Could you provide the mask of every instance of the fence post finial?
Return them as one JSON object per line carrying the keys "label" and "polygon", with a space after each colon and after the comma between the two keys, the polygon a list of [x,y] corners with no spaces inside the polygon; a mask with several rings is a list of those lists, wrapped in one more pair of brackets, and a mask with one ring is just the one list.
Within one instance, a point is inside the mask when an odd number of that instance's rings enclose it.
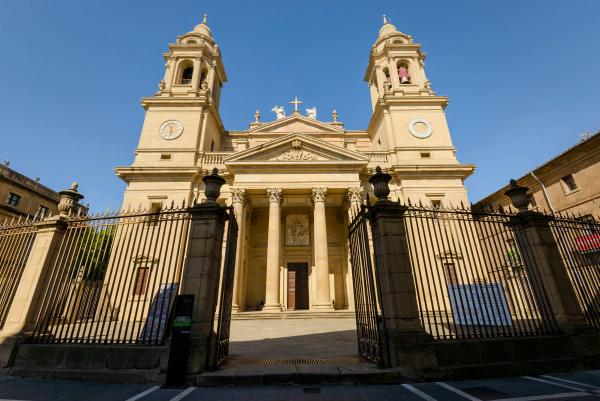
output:
{"label": "fence post finial", "polygon": [[375,195],[379,201],[387,201],[390,192],[389,183],[392,177],[391,174],[383,173],[381,167],[377,165],[375,174],[369,178],[369,182],[373,185]]}
{"label": "fence post finial", "polygon": [[220,195],[221,189],[226,180],[218,175],[218,170],[216,167],[212,170],[212,174],[204,176],[202,179],[205,185],[205,194],[207,201],[212,203],[216,202]]}
{"label": "fence post finial", "polygon": [[69,216],[74,210],[78,205],[80,200],[85,196],[78,192],[78,184],[75,182],[73,182],[70,188],[59,192],[60,200],[58,206],[58,210],[62,216]]}
{"label": "fence post finial", "polygon": [[510,179],[510,187],[505,193],[511,200],[513,206],[517,209],[519,213],[523,213],[528,211],[529,200],[526,194],[529,188],[518,185],[514,179]]}

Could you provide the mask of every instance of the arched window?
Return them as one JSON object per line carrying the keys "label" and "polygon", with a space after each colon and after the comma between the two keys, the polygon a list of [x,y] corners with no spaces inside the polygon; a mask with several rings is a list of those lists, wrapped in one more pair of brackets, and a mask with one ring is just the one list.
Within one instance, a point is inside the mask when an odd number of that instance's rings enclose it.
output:
{"label": "arched window", "polygon": [[400,61],[397,65],[398,75],[400,82],[400,84],[410,84],[411,82],[411,78],[408,63],[404,61]]}
{"label": "arched window", "polygon": [[192,80],[193,72],[193,68],[192,66],[188,66],[183,68],[181,75],[180,83],[183,84],[190,84]]}
{"label": "arched window", "polygon": [[385,77],[384,82],[384,90],[388,91],[389,90],[391,89],[392,85],[390,74],[388,69],[386,67],[383,71]]}
{"label": "arched window", "polygon": [[198,43],[194,40],[189,40],[185,43],[188,44],[196,44]]}

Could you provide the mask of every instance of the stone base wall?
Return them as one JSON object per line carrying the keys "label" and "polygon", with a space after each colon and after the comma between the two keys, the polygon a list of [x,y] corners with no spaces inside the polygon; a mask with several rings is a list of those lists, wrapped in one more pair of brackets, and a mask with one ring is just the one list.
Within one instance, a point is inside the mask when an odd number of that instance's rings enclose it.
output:
{"label": "stone base wall", "polygon": [[424,376],[417,378],[422,380],[437,379],[456,379],[494,377],[546,373],[557,371],[598,368],[600,364],[600,335],[594,333],[569,336],[565,335],[502,339],[487,339],[452,341],[442,341],[434,342],[434,350],[437,361],[437,369],[422,372]]}
{"label": "stone base wall", "polygon": [[168,346],[132,346],[62,345],[24,344],[19,347],[13,368],[7,369],[8,374],[19,376],[97,381],[102,382],[129,383],[162,384],[165,377],[168,359]]}

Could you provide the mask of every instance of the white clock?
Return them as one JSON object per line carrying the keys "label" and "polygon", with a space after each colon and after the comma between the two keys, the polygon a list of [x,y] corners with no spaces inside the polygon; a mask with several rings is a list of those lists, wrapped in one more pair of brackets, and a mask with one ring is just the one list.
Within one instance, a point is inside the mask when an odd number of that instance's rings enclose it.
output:
{"label": "white clock", "polygon": [[168,140],[173,140],[177,138],[182,134],[184,129],[183,125],[180,121],[174,120],[168,120],[162,123],[159,130],[161,138]]}
{"label": "white clock", "polygon": [[428,138],[432,133],[432,127],[430,122],[424,119],[417,118],[410,121],[408,125],[409,130],[411,134],[417,138],[422,139]]}

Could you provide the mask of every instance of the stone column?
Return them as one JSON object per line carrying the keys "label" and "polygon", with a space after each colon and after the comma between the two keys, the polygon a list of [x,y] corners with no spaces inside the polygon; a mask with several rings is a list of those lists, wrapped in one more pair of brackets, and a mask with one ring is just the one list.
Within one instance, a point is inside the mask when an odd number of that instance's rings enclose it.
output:
{"label": "stone column", "polygon": [[326,220],[326,212],[325,207],[327,188],[312,188],[312,198],[314,206],[314,230],[313,241],[316,275],[316,300],[312,306],[317,309],[331,309],[332,305],[330,296],[329,275],[328,248]]}
{"label": "stone column", "polygon": [[512,219],[510,224],[514,229],[515,238],[529,277],[532,283],[532,289],[538,305],[546,308],[551,307],[549,312],[553,314],[559,328],[565,333],[570,334],[591,329],[586,321],[569,278],[561,256],[560,251],[552,233],[549,222],[553,218],[537,212],[526,211],[520,213]]}
{"label": "stone column", "polygon": [[389,57],[388,62],[388,67],[390,74],[392,86],[395,89],[400,89],[400,79],[398,73],[397,66],[394,59]]}
{"label": "stone column", "polygon": [[268,234],[267,255],[266,278],[266,288],[265,303],[263,311],[281,311],[281,306],[279,300],[280,255],[280,233],[281,217],[280,206],[282,194],[282,189],[278,188],[268,188],[267,192],[269,199],[269,211]]}
{"label": "stone column", "polygon": [[193,66],[193,73],[191,85],[193,91],[198,91],[199,87],[199,81],[201,73],[201,61],[200,57],[198,57],[194,59]]}
{"label": "stone column", "polygon": [[68,215],[76,213],[79,207],[79,201],[84,198],[77,190],[77,183],[73,183],[70,189],[59,192],[60,200],[58,205],[59,215],[34,223],[37,229],[35,239],[32,244],[31,249],[9,309],[4,326],[0,332],[0,367],[5,367],[11,365],[16,354],[17,348],[22,341],[25,334],[33,331],[35,325],[42,307],[42,300],[47,291],[49,283],[49,275],[53,265],[56,253],[61,245],[68,223]]}
{"label": "stone column", "polygon": [[374,255],[374,264],[377,284],[379,288],[379,298],[381,307],[383,340],[388,345],[383,347],[386,363],[392,366],[398,366],[409,375],[422,375],[423,372],[436,367],[437,363],[431,336],[424,331],[420,320],[413,274],[413,267],[409,252],[408,237],[404,221],[404,214],[407,208],[397,203],[387,200],[390,191],[388,184],[392,176],[384,173],[377,167],[377,173],[368,180],[374,186],[374,192],[379,200],[371,210],[370,217]]}
{"label": "stone column", "polygon": [[191,218],[186,258],[183,269],[181,285],[181,294],[194,294],[194,302],[189,344],[187,374],[194,374],[202,372],[206,369],[206,363],[209,357],[209,353],[213,348],[209,342],[213,331],[214,317],[218,301],[219,279],[221,264],[226,214],[225,208],[215,202],[207,202],[188,209]]}
{"label": "stone column", "polygon": [[232,310],[236,312],[242,309],[239,304],[242,297],[242,292],[243,284],[241,281],[244,275],[243,268],[244,268],[245,230],[246,211],[247,195],[246,189],[243,188],[231,187],[232,203],[238,226],[238,232],[236,254],[235,270],[233,290]]}
{"label": "stone column", "polygon": [[380,66],[375,67],[377,86],[379,93],[379,98],[383,98],[385,91],[384,86],[385,76]]}

